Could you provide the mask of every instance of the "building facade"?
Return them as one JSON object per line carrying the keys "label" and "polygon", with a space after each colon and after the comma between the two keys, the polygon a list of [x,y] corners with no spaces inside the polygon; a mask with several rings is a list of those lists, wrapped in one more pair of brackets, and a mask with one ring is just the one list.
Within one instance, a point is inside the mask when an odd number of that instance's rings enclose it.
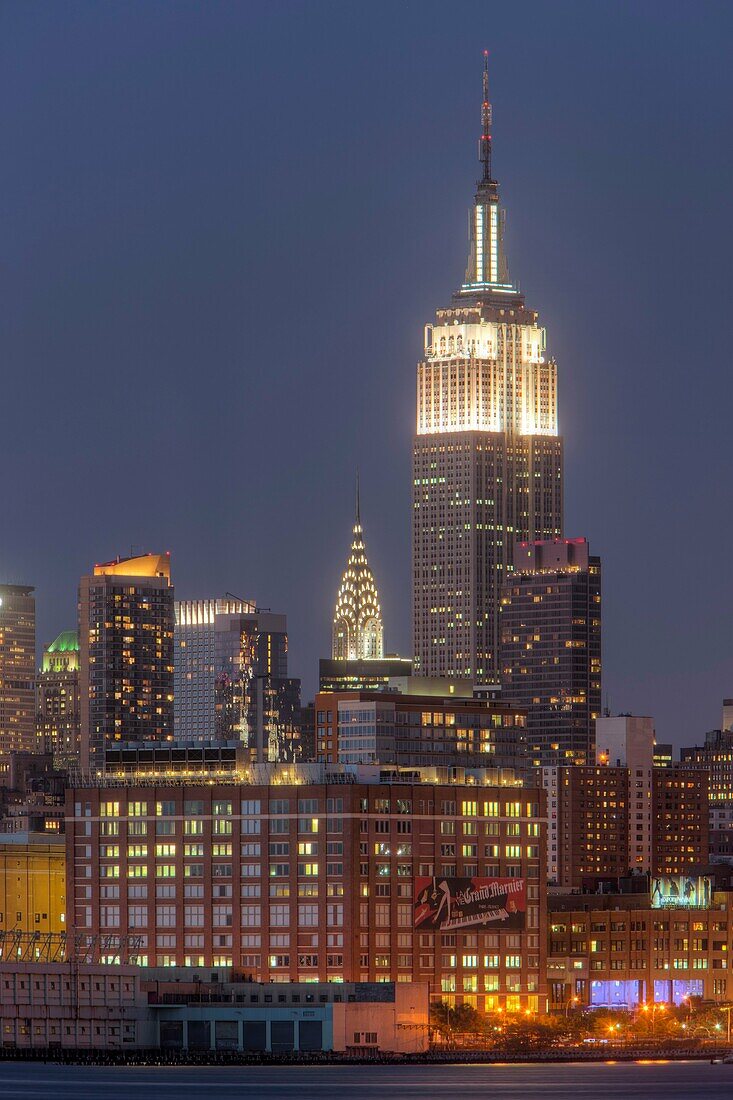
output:
{"label": "building facade", "polygon": [[4,935],[17,932],[42,936],[64,933],[66,926],[66,852],[63,837],[36,833],[17,832],[10,834],[0,834],[0,960],[6,961],[7,953],[2,951]]}
{"label": "building facade", "polygon": [[413,768],[408,782],[367,782],[365,774],[320,771],[319,783],[307,769],[272,770],[268,783],[84,787],[68,792],[67,852],[70,931],[80,940],[119,936],[121,954],[134,935],[134,960],[147,965],[233,966],[255,981],[428,982],[439,999],[470,1003],[483,1010],[538,1011],[544,997],[545,945],[544,807],[541,791],[498,781],[498,773],[485,772],[453,783],[433,776],[423,783]]}
{"label": "building facade", "polygon": [[112,1050],[154,1046],[157,1029],[153,1013],[148,1006],[148,994],[142,987],[140,970],[134,966],[72,965],[62,962],[21,962],[14,960],[3,964],[0,974],[0,1037],[4,1047]]}
{"label": "building facade", "polygon": [[707,771],[684,764],[675,764],[665,768],[655,768],[653,772],[652,806],[653,810],[653,874],[682,875],[691,868],[707,865],[709,860],[709,790],[710,778]]}
{"label": "building facade", "polygon": [[675,764],[664,768],[638,768],[604,763],[594,766],[546,767],[540,770],[548,802],[548,878],[551,883],[572,890],[594,890],[601,884],[609,885],[629,875],[678,875],[709,863],[707,773]]}
{"label": "building facade", "polygon": [[704,745],[688,747],[681,750],[681,762],[688,767],[696,767],[708,774],[709,790],[709,836],[710,858],[715,861],[730,862],[733,858],[733,730],[724,729],[706,732]]}
{"label": "building facade", "polygon": [[68,777],[66,772],[55,768],[51,754],[35,752],[25,752],[0,756],[0,834],[10,832],[63,833],[64,813],[63,806]]}
{"label": "building facade", "polygon": [[329,1051],[417,1053],[428,1049],[429,991],[427,984],[295,984],[263,986],[232,980],[229,972],[149,971],[137,967],[95,963],[25,962],[15,960],[2,966],[0,977],[0,1040],[5,1048],[31,1049],[106,1050],[160,1049],[164,1051],[277,1053]]}
{"label": "building facade", "polygon": [[525,715],[509,705],[480,699],[396,694],[385,692],[349,692],[345,693],[318,693],[315,702],[317,720],[316,747],[318,760],[328,763],[438,767],[496,767],[520,773],[526,764]]}
{"label": "building facade", "polygon": [[729,698],[723,699],[721,727],[723,731],[729,731],[733,730],[733,699]]}
{"label": "building facade", "polygon": [[655,735],[653,719],[647,716],[620,715],[599,717],[596,722],[596,763],[625,768],[627,779],[628,835],[629,867],[635,872],[652,873],[654,861],[653,808],[653,770],[655,766]]}
{"label": "building facade", "polygon": [[507,578],[502,591],[500,625],[501,636],[500,653],[502,695],[527,711],[527,737],[530,756],[538,767],[556,762],[590,764],[594,761],[595,723],[601,712],[601,559],[590,555],[587,539],[558,539],[515,545],[514,570]]}
{"label": "building facade", "polygon": [[417,421],[413,455],[412,616],[416,672],[431,676],[461,676],[477,684],[499,682],[499,611],[501,590],[512,568],[515,541],[559,538],[563,521],[562,441],[558,433],[556,364],[545,358],[545,332],[508,274],[503,248],[503,216],[491,158],[491,108],[488,98],[488,73],[485,69],[482,109],[481,173],[472,210],[470,256],[465,279],[448,308],[437,310],[435,322],[425,327],[424,356],[417,368]]}
{"label": "building facade", "polygon": [[36,683],[38,751],[51,754],[56,767],[66,770],[80,766],[80,700],[79,677],[79,646],[77,631],[65,631],[44,648],[41,670]]}
{"label": "building facade", "polygon": [[384,1051],[415,1053],[428,1050],[429,1014],[429,986],[425,983],[297,983],[261,985],[227,979],[226,975],[214,974],[215,982],[186,981],[184,972],[174,982],[171,971],[158,970],[155,981],[143,981],[143,986],[149,988],[157,1022],[157,1044],[163,1049],[265,1051],[278,1054],[296,1051],[340,1051],[363,1054]]}
{"label": "building facade", "polygon": [[33,586],[0,584],[0,754],[18,751],[33,751],[36,746],[35,691],[36,659],[35,654],[35,599]]}
{"label": "building facade", "polygon": [[674,751],[672,743],[662,743],[656,742],[654,749],[654,767],[666,767],[670,765],[674,762]]}
{"label": "building facade", "polygon": [[105,748],[113,743],[171,740],[173,736],[173,655],[174,604],[169,555],[148,554],[97,565],[91,574],[81,578],[79,592],[81,767],[86,770],[103,770]]}
{"label": "building facade", "polygon": [[187,743],[213,741],[215,737],[215,686],[218,661],[216,641],[216,617],[222,615],[257,614],[255,603],[228,597],[174,602],[175,625],[174,630],[174,728],[176,741]]}
{"label": "building facade", "polygon": [[[603,1007],[625,1009],[654,1004],[682,1004],[692,997],[724,1003],[730,1001],[731,981],[727,973],[733,945],[733,895],[706,888],[704,878],[691,880],[697,895],[691,904],[665,896],[642,894],[578,896],[556,896],[549,898],[548,987],[550,1010],[567,1012],[570,1007]],[[685,880],[678,885],[684,891]]]}
{"label": "building facade", "polygon": [[227,596],[219,599],[184,601],[175,603],[174,661],[175,665],[175,720],[176,742],[187,745],[237,742],[245,747],[254,760],[295,760],[302,754],[299,733],[300,703],[300,680],[288,677],[288,640],[286,616],[258,609],[254,603]]}
{"label": "building facade", "polygon": [[388,687],[391,680],[395,678],[403,679],[412,676],[412,660],[389,655],[381,659],[355,660],[331,659],[319,659],[319,691],[324,692],[359,690],[377,690]]}
{"label": "building facade", "polygon": [[214,687],[215,737],[217,741],[238,742],[246,749],[252,761],[296,761],[301,753],[299,730],[300,712],[300,680],[288,677],[288,641],[286,615],[263,611],[217,615],[215,621],[215,649],[216,661]]}
{"label": "building facade", "polygon": [[615,880],[629,873],[631,868],[629,839],[628,772],[626,768],[603,766],[574,766],[552,767],[541,768],[542,781],[548,798],[548,878],[550,882],[567,889],[593,889],[598,882]]}

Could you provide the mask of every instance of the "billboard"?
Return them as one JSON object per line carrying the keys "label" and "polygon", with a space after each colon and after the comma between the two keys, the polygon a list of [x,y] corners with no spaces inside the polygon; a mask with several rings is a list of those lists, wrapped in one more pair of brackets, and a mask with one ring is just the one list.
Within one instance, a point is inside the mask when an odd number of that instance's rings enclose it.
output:
{"label": "billboard", "polygon": [[491,878],[440,877],[418,877],[415,881],[414,926],[423,930],[448,930],[476,926],[498,925],[510,929],[522,929],[525,925],[526,901],[526,886],[524,878]]}
{"label": "billboard", "polygon": [[651,907],[659,909],[670,908],[709,908],[712,901],[712,887],[711,880],[708,876],[686,875],[654,876],[651,881]]}

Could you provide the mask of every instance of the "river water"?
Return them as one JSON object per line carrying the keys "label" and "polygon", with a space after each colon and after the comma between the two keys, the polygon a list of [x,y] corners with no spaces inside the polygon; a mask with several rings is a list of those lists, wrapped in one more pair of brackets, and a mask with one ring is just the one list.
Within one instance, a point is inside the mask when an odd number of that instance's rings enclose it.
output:
{"label": "river water", "polygon": [[707,1062],[472,1066],[397,1066],[201,1067],[110,1068],[0,1062],[0,1100],[168,1100],[230,1100],[241,1097],[250,1100],[336,1100],[341,1097],[351,1100],[416,1100],[481,1098],[522,1098],[567,1098],[571,1100],[611,1100],[615,1098],[653,1100],[683,1098],[711,1100],[733,1100],[733,1065],[711,1065]]}

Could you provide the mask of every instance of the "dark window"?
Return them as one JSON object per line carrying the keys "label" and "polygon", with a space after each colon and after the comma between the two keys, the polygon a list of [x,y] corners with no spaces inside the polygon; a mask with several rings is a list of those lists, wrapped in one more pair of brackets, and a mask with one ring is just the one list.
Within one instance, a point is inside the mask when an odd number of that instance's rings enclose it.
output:
{"label": "dark window", "polygon": [[271,1048],[273,1053],[278,1052],[286,1052],[293,1051],[294,1047],[294,1021],[281,1021],[273,1020],[271,1023]]}
{"label": "dark window", "polygon": [[322,1036],[322,1022],[320,1021],[300,1021],[299,1026],[299,1049],[302,1051],[318,1051],[322,1050],[323,1043]]}
{"label": "dark window", "polygon": [[188,1025],[188,1048],[192,1050],[208,1050],[211,1046],[211,1029],[210,1020],[200,1021],[189,1020]]}
{"label": "dark window", "polygon": [[242,1049],[262,1051],[266,1048],[266,1020],[247,1020],[244,1024]]}

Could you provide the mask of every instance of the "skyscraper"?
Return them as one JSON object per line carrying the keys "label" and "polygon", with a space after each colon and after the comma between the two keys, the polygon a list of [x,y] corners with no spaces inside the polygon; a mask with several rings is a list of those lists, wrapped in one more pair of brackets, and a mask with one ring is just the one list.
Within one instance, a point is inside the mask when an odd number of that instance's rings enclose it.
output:
{"label": "skyscraper", "polygon": [[514,541],[556,538],[561,535],[563,506],[562,441],[558,434],[556,364],[544,356],[546,335],[515,284],[510,281],[503,249],[503,212],[499,204],[499,188],[492,174],[491,111],[488,95],[488,62],[485,58],[480,149],[482,169],[471,217],[469,261],[465,281],[453,296],[450,307],[437,310],[435,322],[425,327],[424,358],[417,366],[417,419],[413,468],[413,643],[419,675],[464,677],[478,684],[498,682],[499,593],[513,562]]}
{"label": "skyscraper", "polygon": [[343,575],[338,592],[333,624],[332,643],[332,659],[342,661],[360,661],[384,658],[382,617],[375,580],[367,560],[360,515],[359,489],[357,484],[356,511],[352,542],[346,569]]}
{"label": "skyscraper", "polygon": [[539,765],[575,763],[590,764],[594,762],[595,724],[601,709],[601,559],[590,555],[587,539],[579,538],[516,544],[514,552],[514,571],[508,576],[502,592],[500,622],[500,656],[502,695],[527,711],[527,742],[529,759]]}
{"label": "skyscraper", "polygon": [[230,597],[209,599],[175,601],[174,656],[174,727],[176,741],[212,741],[215,736],[215,707],[214,688],[217,664],[216,643],[216,619],[218,615],[237,614],[253,614],[257,611],[254,603]]}
{"label": "skyscraper", "polygon": [[299,758],[300,680],[288,677],[288,640],[286,616],[257,608],[255,603],[227,596],[223,598],[181,601],[175,603],[175,737],[177,742],[206,744],[237,742],[246,748],[252,761],[292,760]]}
{"label": "skyscraper", "polygon": [[169,555],[146,554],[96,565],[92,574],[81,577],[79,593],[81,764],[84,769],[104,770],[104,747],[113,743],[173,740],[173,661],[174,591],[171,584]]}
{"label": "skyscraper", "polygon": [[215,739],[219,741],[237,741],[247,748],[252,762],[291,761],[300,757],[300,680],[288,677],[288,641],[286,615],[259,610],[252,613],[218,614],[215,619],[215,676],[214,681]]}
{"label": "skyscraper", "polygon": [[80,737],[79,659],[78,635],[76,631],[65,631],[44,648],[41,671],[37,680],[37,730],[40,750],[52,754],[55,767],[66,769],[79,765]]}
{"label": "skyscraper", "polygon": [[0,753],[34,750],[36,743],[35,689],[35,602],[33,586],[0,584]]}

